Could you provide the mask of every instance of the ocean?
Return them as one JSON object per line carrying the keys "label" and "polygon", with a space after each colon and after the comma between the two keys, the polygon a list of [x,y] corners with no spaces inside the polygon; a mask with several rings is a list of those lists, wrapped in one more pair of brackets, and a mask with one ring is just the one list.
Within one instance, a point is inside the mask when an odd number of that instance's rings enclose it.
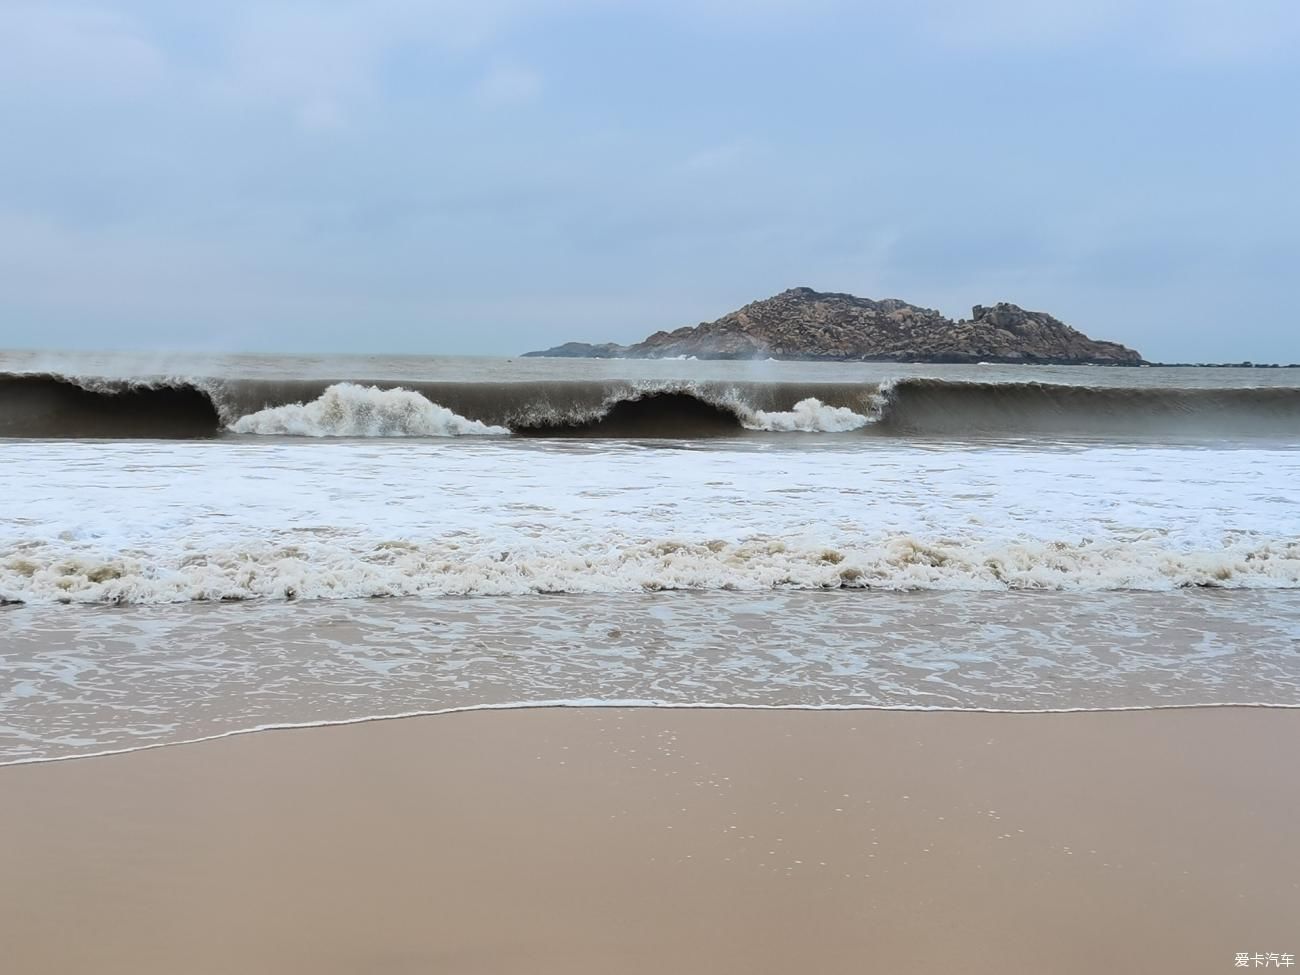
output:
{"label": "ocean", "polygon": [[277,727],[473,708],[565,704],[1042,711],[1242,704],[1300,706],[1300,370],[913,365],[852,363],[261,356],[157,357],[0,352],[0,764],[75,757]]}

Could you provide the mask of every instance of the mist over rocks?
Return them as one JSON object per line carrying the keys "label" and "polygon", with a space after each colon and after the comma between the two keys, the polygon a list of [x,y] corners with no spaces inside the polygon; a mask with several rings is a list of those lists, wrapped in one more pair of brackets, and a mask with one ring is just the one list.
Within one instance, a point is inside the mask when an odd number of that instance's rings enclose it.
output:
{"label": "mist over rocks", "polygon": [[1056,364],[1138,365],[1145,361],[1138,352],[1118,343],[1095,340],[1046,313],[1029,311],[1008,303],[973,307],[971,319],[952,321],[937,311],[894,299],[874,300],[841,293],[823,293],[801,286],[749,304],[714,321],[652,334],[641,342],[629,345],[571,342],[542,351],[526,352],[525,356],[603,358],[649,358],[851,360],[956,363],[986,362]]}

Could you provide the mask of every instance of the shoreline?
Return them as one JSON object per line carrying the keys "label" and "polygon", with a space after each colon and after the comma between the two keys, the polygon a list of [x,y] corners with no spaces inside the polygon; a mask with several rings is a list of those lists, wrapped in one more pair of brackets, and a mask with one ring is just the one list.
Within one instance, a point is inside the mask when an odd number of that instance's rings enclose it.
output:
{"label": "shoreline", "polygon": [[229,730],[206,736],[93,752],[0,761],[0,769],[124,756],[143,752],[197,745],[240,737],[278,732],[347,727],[377,723],[427,719],[482,712],[518,712],[555,710],[578,711],[735,711],[837,713],[1000,715],[1071,715],[1173,711],[1195,711],[1224,709],[1298,711],[1300,703],[1234,702],[1181,703],[1102,707],[1076,707],[1029,709],[985,708],[950,706],[905,706],[838,704],[765,704],[696,702],[682,703],[614,699],[607,701],[587,700],[490,703],[347,718],[300,722],[279,722]]}
{"label": "shoreline", "polygon": [[1278,746],[1300,731],[1294,708],[1221,706],[1064,713],[672,708],[529,708],[323,726],[122,753],[94,762],[48,762],[0,767],[0,932],[15,970],[28,973],[389,972],[646,972],[931,971],[1224,971],[1239,951],[1295,952],[1300,934],[1300,790]]}

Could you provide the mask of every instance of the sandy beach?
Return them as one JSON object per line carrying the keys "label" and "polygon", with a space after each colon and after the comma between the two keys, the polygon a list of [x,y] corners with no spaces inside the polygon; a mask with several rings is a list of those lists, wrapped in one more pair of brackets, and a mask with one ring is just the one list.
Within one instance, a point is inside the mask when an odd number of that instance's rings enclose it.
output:
{"label": "sandy beach", "polygon": [[5,971],[20,973],[128,973],[703,972],[1220,972],[1232,969],[1237,952],[1296,952],[1300,943],[1300,788],[1289,764],[1300,712],[1280,709],[1206,709],[1068,714],[543,709],[461,714],[258,734],[108,757],[0,768],[0,932]]}

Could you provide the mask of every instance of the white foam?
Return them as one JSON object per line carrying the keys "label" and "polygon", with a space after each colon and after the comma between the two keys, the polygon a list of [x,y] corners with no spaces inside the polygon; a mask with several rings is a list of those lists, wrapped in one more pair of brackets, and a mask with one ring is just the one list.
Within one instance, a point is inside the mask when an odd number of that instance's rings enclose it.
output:
{"label": "white foam", "polygon": [[430,401],[418,393],[401,388],[385,389],[340,382],[329,387],[317,399],[305,404],[292,404],[269,408],[239,418],[228,428],[235,433],[319,437],[447,437],[473,435],[507,435],[508,429],[468,419]]}
{"label": "white foam", "polygon": [[745,417],[744,425],[751,429],[781,432],[846,432],[860,429],[874,421],[845,407],[827,406],[816,398],[806,398],[796,403],[791,411],[753,411],[752,417]]}
{"label": "white foam", "polygon": [[148,558],[36,549],[0,559],[0,597],[35,603],[159,603],[180,601],[433,595],[520,595],[534,593],[608,593],[671,590],[736,590],[869,588],[893,590],[1169,590],[1191,586],[1238,588],[1290,588],[1300,586],[1300,544],[1235,545],[1221,550],[1171,551],[1158,545],[1048,542],[933,544],[903,535],[829,548],[766,537],[731,543],[705,539],[573,544],[558,549],[537,544],[502,553],[487,538],[412,543],[359,540],[290,545],[249,543],[194,551],[152,553]]}
{"label": "white foam", "polygon": [[390,595],[802,588],[1164,590],[1185,586],[1288,588],[1300,586],[1300,532],[1292,500],[1300,475],[1300,451],[1253,449],[1213,451],[1160,448],[953,448],[849,438],[840,449],[697,447],[687,451],[594,443],[550,445],[477,437],[474,441],[412,440],[395,449],[366,443],[144,442],[7,444],[0,484],[0,600],[140,603],[241,598],[318,598]]}

